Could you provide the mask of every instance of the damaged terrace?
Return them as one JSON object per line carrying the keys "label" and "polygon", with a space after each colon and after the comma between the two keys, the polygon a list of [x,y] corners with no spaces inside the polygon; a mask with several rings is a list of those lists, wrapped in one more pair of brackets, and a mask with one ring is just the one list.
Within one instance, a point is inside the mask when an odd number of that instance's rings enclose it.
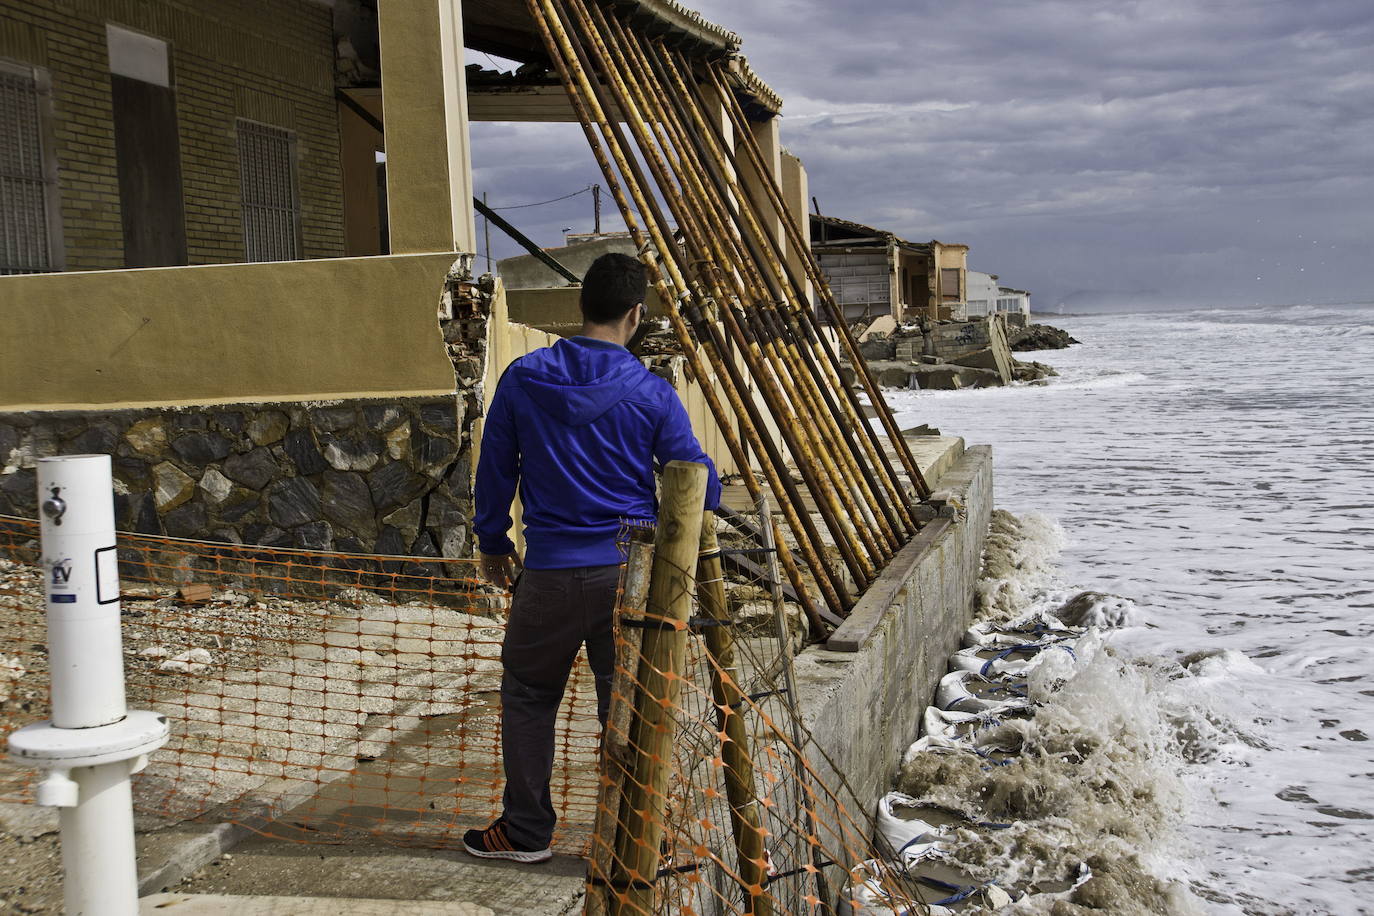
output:
{"label": "damaged terrace", "polygon": [[[184,201],[143,200],[120,185],[126,229],[106,260],[174,270],[101,270],[5,277],[0,287],[13,326],[3,364],[7,411],[31,411],[35,423],[12,424],[20,455],[65,450],[75,441],[124,449],[119,524],[130,531],[318,549],[438,556],[470,556],[471,475],[484,405],[506,363],[576,323],[576,290],[506,292],[497,278],[477,276],[469,121],[576,121],[651,277],[665,332],[656,359],[679,387],[707,451],[738,481],[728,505],[741,510],[769,496],[791,597],[805,610],[813,637],[825,637],[921,523],[930,487],[868,372],[856,388],[839,383],[842,361],[863,366],[810,249],[803,169],[780,145],[777,116],[782,102],[739,54],[740,38],[667,0],[626,3],[468,1],[427,6],[341,1],[333,10],[333,40],[300,70],[249,74],[271,63],[261,54],[239,60],[242,86],[224,117],[237,125],[244,190],[242,231],[243,264],[201,254],[197,160],[182,150]],[[245,137],[260,118],[301,126],[305,102],[272,105],[262,99],[271,80],[318,83],[324,53],[332,75],[328,104],[338,117],[337,150],[292,151],[296,207],[262,235],[263,212],[249,201]],[[111,10],[96,11],[168,40],[137,48],[135,65],[156,53],[178,79],[146,90],[174,102],[197,89],[178,55],[213,51],[195,47],[194,21]],[[25,343],[57,325],[86,330],[60,368]],[[31,467],[10,467],[6,501],[16,515],[31,511]],[[179,245],[129,227],[172,215],[186,227]],[[324,202],[300,199],[335,181],[340,225],[317,225]],[[464,62],[464,47],[520,63],[513,73],[494,73]],[[224,30],[227,54],[264,23],[243,21]],[[204,434],[177,447],[187,413],[207,416]],[[249,456],[238,455],[243,425],[258,429]],[[42,429],[49,411],[62,411],[62,432]],[[82,266],[77,241],[67,238],[68,267]],[[47,270],[64,260],[59,228]],[[224,404],[244,407],[223,429]],[[323,86],[309,85],[311,104],[322,105]],[[320,8],[302,2],[303,13],[318,23]],[[28,27],[41,45],[42,18]]]}
{"label": "damaged terrace", "polygon": [[[471,557],[472,478],[484,411],[504,366],[576,323],[576,289],[510,290],[477,268],[470,121],[565,121],[581,125],[589,153],[650,275],[659,329],[644,356],[678,388],[700,440],[730,481],[720,518],[734,577],[782,587],[806,641],[791,702],[829,754],[824,772],[846,776],[867,809],[886,789],[950,648],[967,622],[991,501],[991,454],[953,437],[905,436],[858,348],[814,251],[804,170],[781,146],[777,118],[782,102],[740,56],[740,38],[667,0],[603,3],[592,0],[441,0],[438,4],[337,2],[327,38],[270,73],[271,54],[241,52],[238,79],[256,67],[259,87],[237,87],[223,116],[245,137],[261,119],[303,120],[307,100],[338,119],[333,148],[325,135],[289,163],[297,199],[336,184],[337,224],[315,225],[328,206],[287,208],[273,248],[253,248],[259,214],[248,197],[221,201],[242,226],[237,254],[203,254],[194,157],[182,156],[182,247],[126,227],[104,263],[84,265],[72,223],[44,238],[53,256],[24,275],[0,277],[0,304],[13,331],[0,345],[1,515],[34,519],[34,460],[45,455],[96,451],[115,455],[117,527],[146,536],[225,544],[236,552],[304,550],[359,555],[392,570],[406,556],[427,562]],[[205,30],[211,13],[163,16],[161,2],[133,8],[109,0],[91,21],[124,15],[130,28],[157,37],[184,94],[194,84],[179,55],[268,41],[273,22],[219,21],[219,33]],[[205,544],[183,550],[172,575],[195,577],[197,562],[219,563]],[[519,63],[511,74],[465,65],[464,48]],[[77,328],[58,361],[38,346],[55,329]],[[114,200],[130,214],[156,214],[158,205],[114,188]],[[301,83],[287,107],[262,99],[272,81]],[[323,7],[303,0],[285,7],[319,26]],[[926,297],[946,298],[937,270]],[[760,558],[775,551],[776,574]]]}

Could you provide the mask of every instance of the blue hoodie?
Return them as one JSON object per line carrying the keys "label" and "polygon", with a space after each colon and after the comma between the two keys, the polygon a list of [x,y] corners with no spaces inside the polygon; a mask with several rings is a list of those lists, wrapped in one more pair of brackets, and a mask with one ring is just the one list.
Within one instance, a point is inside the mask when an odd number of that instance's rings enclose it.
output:
{"label": "blue hoodie", "polygon": [[654,464],[680,460],[704,463],[709,468],[706,508],[718,507],[721,489],[714,467],[694,436],[685,409],[669,382],[647,370],[624,346],[596,339],[574,336],[514,361],[500,380],[485,423],[476,480],[474,528],[481,553],[502,555],[512,551],[510,507],[519,482],[527,549],[523,564],[535,570],[618,564],[623,560],[618,538],[624,523],[652,524],[657,515]]}

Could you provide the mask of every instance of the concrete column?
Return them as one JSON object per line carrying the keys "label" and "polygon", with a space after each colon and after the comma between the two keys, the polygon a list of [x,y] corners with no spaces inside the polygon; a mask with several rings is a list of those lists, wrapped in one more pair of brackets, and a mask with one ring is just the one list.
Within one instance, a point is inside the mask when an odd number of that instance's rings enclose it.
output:
{"label": "concrete column", "polygon": [[776,237],[780,243],[785,243],[786,238],[781,217],[772,204],[764,183],[772,180],[781,185],[781,149],[777,118],[771,118],[765,121],[749,121],[750,132],[762,153],[768,174],[763,176],[754,168],[752,159],[741,151],[737,152],[737,161],[745,164],[741,169],[744,189],[761,205],[760,215],[765,229]]}
{"label": "concrete column", "polygon": [[902,307],[902,253],[895,241],[890,241],[888,245],[887,257],[889,274],[890,292],[890,313],[896,321],[904,320],[904,313]]}
{"label": "concrete column", "polygon": [[[781,181],[784,201],[800,229],[802,237],[809,246],[810,240],[809,197],[809,182],[807,174],[799,158],[783,149],[780,153]],[[798,277],[806,279],[805,259],[807,254],[789,243],[787,249],[789,266]],[[805,279],[808,300],[815,306],[814,290],[810,280]]]}
{"label": "concrete column", "polygon": [[461,0],[379,0],[378,12],[387,167],[387,186],[391,249],[393,253],[476,251],[461,7]]}
{"label": "concrete column", "polygon": [[[729,177],[737,181],[740,177],[736,164],[738,157],[733,155],[737,145],[733,124],[714,86],[701,84],[703,100],[703,115],[711,125],[719,127],[724,148],[730,155],[728,170]],[[737,207],[738,203],[731,198],[730,204]]]}

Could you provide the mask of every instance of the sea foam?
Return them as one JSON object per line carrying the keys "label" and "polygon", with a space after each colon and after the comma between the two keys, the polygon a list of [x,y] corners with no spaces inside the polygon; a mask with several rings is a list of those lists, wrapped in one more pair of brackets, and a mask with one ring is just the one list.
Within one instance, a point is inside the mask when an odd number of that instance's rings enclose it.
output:
{"label": "sea foam", "polygon": [[[1040,888],[1007,912],[1061,916],[1105,911],[1119,914],[1201,913],[1187,886],[1169,877],[1191,801],[1181,772],[1188,761],[1205,755],[1232,737],[1196,697],[1196,682],[1213,675],[1210,665],[1197,672],[1166,659],[1128,658],[1114,651],[1102,622],[1129,618],[1126,598],[1083,591],[1071,602],[1090,629],[1073,644],[1073,653],[1048,652],[1028,673],[1028,695],[1036,704],[1033,717],[1008,717],[984,741],[1022,749],[998,766],[970,753],[914,753],[903,762],[898,789],[923,800],[973,814],[980,820],[1011,824],[1006,830],[961,829],[948,853],[973,878],[1017,891]],[[1046,516],[1017,517],[999,510],[994,517],[978,594],[983,623],[1014,624],[1023,620],[1052,620],[1065,606],[1053,561],[1064,541],[1061,528]]]}

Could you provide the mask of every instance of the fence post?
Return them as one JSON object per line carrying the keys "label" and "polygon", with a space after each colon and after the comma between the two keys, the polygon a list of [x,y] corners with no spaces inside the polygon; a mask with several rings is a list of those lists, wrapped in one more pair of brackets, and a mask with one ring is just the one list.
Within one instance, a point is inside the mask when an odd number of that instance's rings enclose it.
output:
{"label": "fence post", "polygon": [[114,530],[111,463],[109,455],[80,455],[39,459],[38,470],[42,567],[47,613],[52,719],[14,731],[9,738],[9,751],[18,762],[47,771],[36,790],[37,804],[59,807],[67,916],[136,916],[139,909],[130,776],[146,763],[146,755],[167,741],[167,718],[151,712],[127,710],[125,701],[118,572]]}
{"label": "fence post", "polygon": [[737,869],[747,898],[747,913],[766,916],[772,912],[771,897],[768,893],[768,864],[763,831],[756,798],[756,785],[751,742],[744,723],[744,699],[738,681],[738,668],[734,635],[730,625],[718,541],[713,513],[706,512],[702,521],[698,575],[699,602],[704,616],[717,623],[704,622],[704,640],[711,659],[712,692],[721,733],[721,756],[736,848]]}
{"label": "fence post", "polygon": [[600,887],[610,914],[651,914],[660,864],[664,814],[673,757],[674,715],[684,668],[688,621],[691,611],[699,535],[708,473],[705,465],[673,460],[663,470],[653,562],[630,732],[631,774],[621,793],[615,845],[616,855],[607,884]]}
{"label": "fence post", "polygon": [[624,784],[633,767],[630,729],[633,711],[634,681],[642,649],[643,629],[654,551],[653,542],[646,540],[630,540],[617,613],[615,663],[607,721],[602,735],[598,799],[588,865],[588,881],[585,910],[586,916],[603,916],[607,911],[607,889],[615,858],[617,826]]}

